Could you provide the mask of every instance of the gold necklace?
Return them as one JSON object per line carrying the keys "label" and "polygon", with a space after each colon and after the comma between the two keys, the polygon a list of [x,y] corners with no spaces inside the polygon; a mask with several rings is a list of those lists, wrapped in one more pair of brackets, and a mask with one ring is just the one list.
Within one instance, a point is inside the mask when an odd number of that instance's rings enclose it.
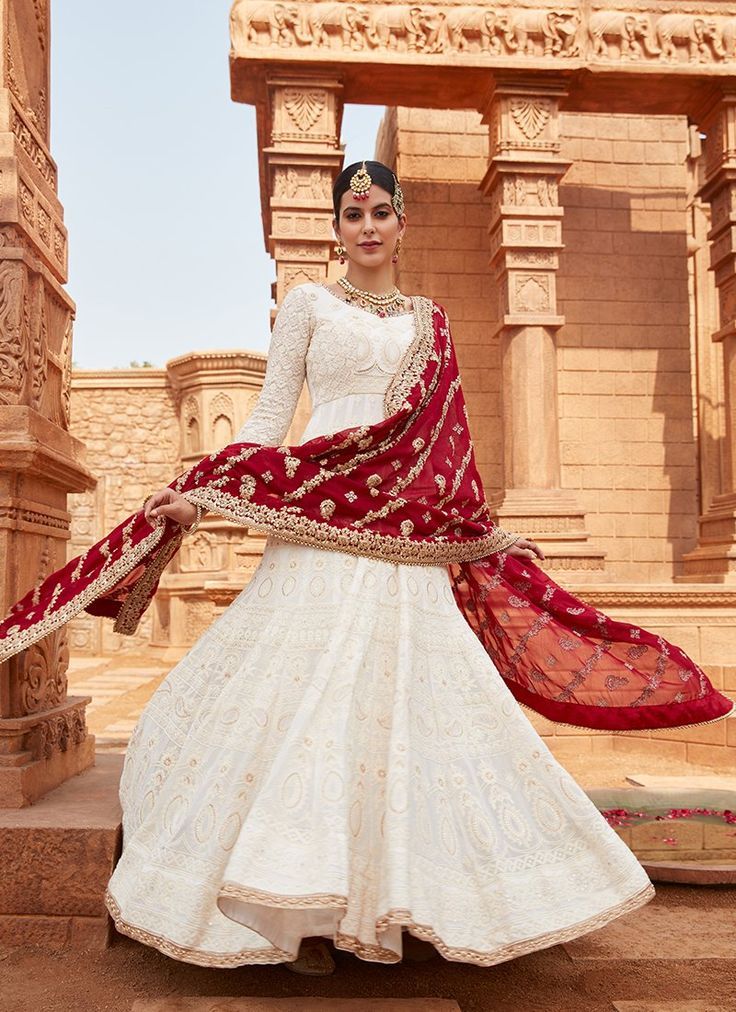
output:
{"label": "gold necklace", "polygon": [[399,315],[405,312],[405,299],[396,285],[391,292],[383,294],[370,292],[359,288],[351,283],[345,277],[337,278],[337,284],[345,291],[348,302],[373,313],[380,317]]}

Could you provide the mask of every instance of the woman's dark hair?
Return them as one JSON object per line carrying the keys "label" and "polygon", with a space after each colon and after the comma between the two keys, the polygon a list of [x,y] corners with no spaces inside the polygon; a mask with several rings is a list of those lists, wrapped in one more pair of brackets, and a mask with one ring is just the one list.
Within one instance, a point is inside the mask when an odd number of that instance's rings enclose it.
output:
{"label": "woman's dark hair", "polygon": [[[396,185],[394,173],[389,167],[379,161],[365,160],[366,169],[371,178],[372,182],[388,192],[393,197]],[[350,179],[361,168],[363,161],[355,162],[343,169],[336,179],[333,185],[333,206],[335,218],[339,220],[339,209],[342,196],[350,189]]]}

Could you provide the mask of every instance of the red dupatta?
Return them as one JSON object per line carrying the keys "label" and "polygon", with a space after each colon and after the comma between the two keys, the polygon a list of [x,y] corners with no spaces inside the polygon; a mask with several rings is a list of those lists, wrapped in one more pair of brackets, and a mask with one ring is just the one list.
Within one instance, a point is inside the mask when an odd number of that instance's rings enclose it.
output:
{"label": "red dupatta", "polygon": [[[187,499],[229,520],[294,542],[412,565],[448,564],[457,603],[517,700],[553,720],[589,728],[620,731],[704,723],[726,715],[735,704],[715,690],[701,669],[680,649],[643,629],[610,619],[562,589],[536,563],[509,556],[505,550],[518,538],[493,523],[476,466],[457,363],[446,312],[429,298],[414,297],[416,333],[384,397],[384,420],[316,437],[296,447],[235,442],[203,459],[170,484]],[[177,552],[185,533],[177,523],[161,516],[152,528],[141,510],[127,518],[99,542],[49,576],[21,599],[0,625],[0,662],[32,644],[83,610],[115,619],[115,631],[132,634],[152,598],[164,568]]]}

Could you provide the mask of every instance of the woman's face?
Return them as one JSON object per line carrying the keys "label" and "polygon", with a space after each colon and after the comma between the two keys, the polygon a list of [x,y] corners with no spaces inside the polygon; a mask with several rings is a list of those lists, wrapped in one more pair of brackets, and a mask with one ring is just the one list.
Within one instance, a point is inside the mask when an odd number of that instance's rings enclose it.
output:
{"label": "woman's face", "polygon": [[392,257],[398,237],[403,234],[406,224],[406,214],[398,218],[391,203],[391,194],[373,183],[365,200],[356,200],[350,190],[342,195],[339,221],[333,218],[333,227],[342,245],[346,248],[348,259],[366,267],[374,267],[382,265]]}

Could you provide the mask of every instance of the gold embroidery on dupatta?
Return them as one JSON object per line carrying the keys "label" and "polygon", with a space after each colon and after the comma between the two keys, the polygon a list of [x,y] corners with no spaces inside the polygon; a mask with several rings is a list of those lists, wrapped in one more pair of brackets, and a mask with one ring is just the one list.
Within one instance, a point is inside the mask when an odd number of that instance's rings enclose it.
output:
{"label": "gold embroidery on dupatta", "polygon": [[[343,529],[302,516],[300,506],[286,506],[276,509],[246,501],[253,494],[256,478],[247,476],[239,498],[216,488],[221,478],[206,488],[194,488],[182,494],[186,499],[240,525],[252,527],[291,542],[411,565],[439,565],[474,560],[504,549],[520,538],[496,526],[487,534],[453,544],[435,533],[429,541],[412,541],[406,534],[412,521],[400,524],[401,536],[384,535],[350,526]],[[0,661],[15,654],[69,621],[92,601],[107,594],[143,560],[160,542],[166,525],[157,523],[153,530],[132,547],[132,525],[126,525],[120,558],[113,562],[107,540],[98,548],[105,560],[96,578],[58,610],[51,611],[62,588],[57,587],[43,619],[24,630],[12,625],[0,645]],[[406,397],[421,379],[430,360],[441,362],[449,357],[449,332],[445,315],[426,297],[414,297],[416,333],[389,385],[383,400],[387,418],[407,404]],[[177,549],[181,536],[177,533],[153,556],[140,579],[134,585],[117,616],[115,631],[134,632],[152,587]],[[324,469],[284,499],[297,499],[333,475],[351,473],[364,461],[386,452],[399,442],[439,383],[441,370],[438,365],[429,383],[420,386],[421,398],[400,427],[400,431],[331,470]],[[224,476],[234,463],[256,454],[261,446],[248,446],[219,466],[218,473]],[[368,427],[363,425],[350,432],[341,446],[366,447]],[[440,354],[435,349],[433,312],[442,314],[444,345]],[[405,500],[394,500],[362,520],[366,523],[405,505]],[[71,576],[74,582],[80,579],[89,556],[89,549],[79,559]],[[195,471],[196,464],[178,477],[172,487],[179,490]],[[287,455],[285,466],[295,472],[299,464],[288,456],[288,448],[278,448]],[[323,514],[332,511],[332,500],[323,500]],[[443,420],[448,409],[455,388],[443,407]],[[485,510],[488,517],[487,504],[482,504],[476,516]],[[441,427],[442,419],[433,434],[433,443]],[[424,459],[431,448],[422,445]]]}
{"label": "gold embroidery on dupatta", "polygon": [[[123,553],[117,561],[105,566],[96,579],[55,612],[24,630],[14,627],[9,629],[4,639],[0,640],[0,661],[5,660],[44,637],[69,621],[91,602],[114,588],[124,577],[128,575],[161,539],[165,527],[162,522],[127,553]],[[74,572],[80,568],[78,564]]]}
{"label": "gold embroidery on dupatta", "polygon": [[416,463],[403,478],[398,478],[392,489],[391,494],[395,494],[410,485],[420,473],[427,459],[433,450],[446,419],[451,404],[460,386],[460,378],[456,377],[449,389],[439,418],[431,432],[429,441],[419,456]]}
{"label": "gold embroidery on dupatta", "polygon": [[136,583],[123,604],[114,623],[113,630],[118,633],[127,634],[135,633],[139,620],[149,604],[149,596],[152,589],[161,576],[165,568],[179,549],[184,536],[183,529],[176,532],[173,538],[161,548],[156,553],[146,568],[144,573]]}
{"label": "gold embroidery on dupatta", "polygon": [[[291,507],[290,512],[243,501],[216,488],[191,489],[184,494],[189,501],[207,508],[236,523],[252,527],[287,541],[371,557],[386,561],[414,565],[433,565],[474,560],[503,550],[519,540],[520,535],[510,533],[495,525],[489,533],[460,543],[449,543],[435,533],[430,541],[413,541],[404,536],[385,535],[358,528],[407,504],[405,499],[395,499],[343,529],[298,515],[299,507]],[[446,317],[442,314],[444,345],[438,354],[435,348],[433,313],[442,313],[429,298],[417,296],[414,303],[416,333],[413,341],[405,352],[384,396],[386,418],[400,410],[410,392],[422,376],[431,357],[440,360],[448,360],[450,340]],[[337,474],[348,475],[362,463],[389,449],[400,440],[422,406],[421,401],[406,420],[399,433],[333,469],[321,468],[320,472],[283,497],[285,501],[293,502]],[[439,420],[433,428],[428,445],[423,444],[420,459],[407,476],[395,483],[391,496],[414,480],[436,443],[453,399],[461,388],[459,375],[451,383]],[[338,448],[346,448],[363,440],[368,430],[365,425],[352,430]],[[441,369],[437,368],[428,386],[422,388],[424,397],[433,392],[439,382]],[[367,481],[373,492],[377,483],[372,475]],[[459,519],[453,516],[446,527],[457,523]],[[488,509],[483,503],[479,512]]]}
{"label": "gold embroidery on dupatta", "polygon": [[257,529],[286,541],[375,558],[385,561],[415,565],[434,565],[478,559],[501,549],[508,538],[517,539],[518,535],[509,535],[496,529],[485,535],[455,543],[440,540],[416,541],[393,535],[385,535],[351,527],[340,528],[292,513],[262,505],[246,502],[218,489],[201,488],[184,492],[184,497],[191,503],[202,506],[237,524]]}
{"label": "gold embroidery on dupatta", "polygon": [[[387,418],[398,412],[411,390],[422,377],[427,364],[434,349],[434,338],[433,315],[436,306],[431,299],[423,296],[414,296],[415,337],[404,353],[384,395],[384,416]],[[427,390],[424,390],[421,400],[425,399]]]}

